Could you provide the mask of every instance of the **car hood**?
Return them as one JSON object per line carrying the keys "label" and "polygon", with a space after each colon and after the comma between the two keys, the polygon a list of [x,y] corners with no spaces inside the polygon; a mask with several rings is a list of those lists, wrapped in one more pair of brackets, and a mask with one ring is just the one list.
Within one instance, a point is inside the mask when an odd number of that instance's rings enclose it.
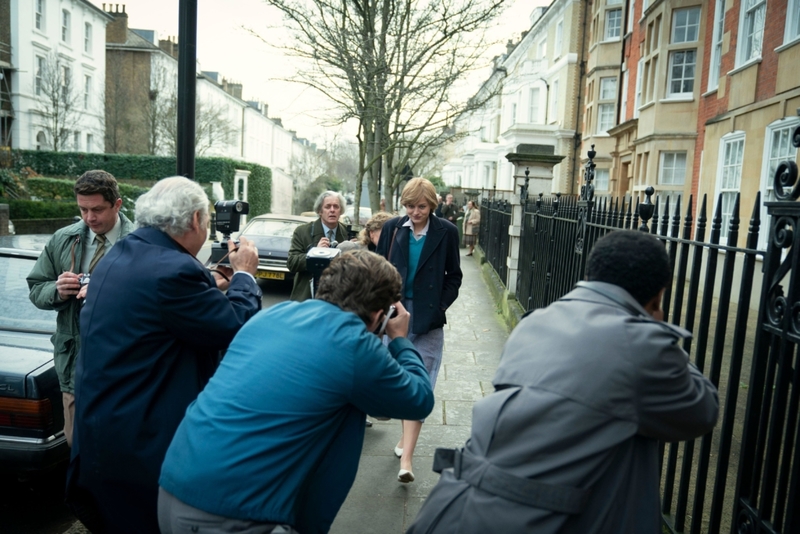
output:
{"label": "car hood", "polygon": [[286,258],[291,244],[291,238],[272,236],[249,236],[245,235],[246,238],[254,243],[257,248],[260,257],[268,256],[280,258]]}
{"label": "car hood", "polygon": [[53,357],[52,350],[40,350],[16,346],[1,345],[0,350],[0,396],[26,398],[26,385],[28,376],[51,364]]}

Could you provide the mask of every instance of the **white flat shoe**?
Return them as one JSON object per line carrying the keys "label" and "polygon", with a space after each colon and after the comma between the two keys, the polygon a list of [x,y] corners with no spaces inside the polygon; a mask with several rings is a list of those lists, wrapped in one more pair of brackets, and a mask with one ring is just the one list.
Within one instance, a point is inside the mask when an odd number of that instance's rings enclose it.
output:
{"label": "white flat shoe", "polygon": [[415,479],[413,472],[404,469],[400,469],[398,476],[398,481],[402,483],[409,483],[414,481]]}
{"label": "white flat shoe", "polygon": [[403,451],[403,449],[399,447],[396,446],[394,449],[394,453],[397,458],[398,458],[402,457]]}

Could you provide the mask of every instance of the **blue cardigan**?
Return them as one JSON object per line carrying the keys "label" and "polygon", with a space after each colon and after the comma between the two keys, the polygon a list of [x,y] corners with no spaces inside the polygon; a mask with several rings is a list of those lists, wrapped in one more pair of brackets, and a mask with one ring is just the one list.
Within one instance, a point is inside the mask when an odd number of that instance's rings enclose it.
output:
{"label": "blue cardigan", "polygon": [[[457,227],[448,221],[432,215],[429,219],[430,223],[413,282],[413,311],[410,331],[416,334],[423,334],[443,326],[446,322],[445,310],[457,299],[462,279],[462,272],[460,268],[459,240]],[[406,295],[405,284],[408,278],[408,271],[410,228],[401,226],[408,220],[408,216],[394,218],[386,222],[382,229],[376,252],[385,257],[395,266],[401,275],[404,285],[402,294]]]}
{"label": "blue cardigan", "polygon": [[325,301],[284,302],[258,314],[240,330],[211,381],[189,409],[173,440],[162,468],[160,485],[183,502],[207,512],[231,518],[290,524],[304,534],[328,531],[355,478],[363,441],[365,412],[400,419],[422,419],[432,411],[434,399],[427,373],[414,346],[405,338],[394,339],[387,349],[358,316]]}

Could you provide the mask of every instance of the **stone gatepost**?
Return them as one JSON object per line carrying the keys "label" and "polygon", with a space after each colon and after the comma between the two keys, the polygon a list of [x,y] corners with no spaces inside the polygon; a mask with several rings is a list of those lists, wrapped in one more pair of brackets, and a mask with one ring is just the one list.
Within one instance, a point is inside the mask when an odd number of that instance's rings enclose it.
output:
{"label": "stone gatepost", "polygon": [[514,189],[511,199],[512,211],[511,224],[509,228],[509,253],[507,258],[508,278],[505,282],[509,298],[515,298],[519,276],[520,246],[525,229],[524,216],[528,198],[542,193],[547,194],[552,193],[553,167],[567,156],[554,155],[554,145],[519,144],[515,152],[506,155],[506,159],[514,165]]}
{"label": "stone gatepost", "polygon": [[[233,184],[233,200],[240,200],[246,202],[248,201],[248,182],[250,171],[238,169],[236,169]],[[241,228],[243,228],[247,221],[247,215],[241,217]],[[242,183],[242,187],[240,188],[240,183]]]}

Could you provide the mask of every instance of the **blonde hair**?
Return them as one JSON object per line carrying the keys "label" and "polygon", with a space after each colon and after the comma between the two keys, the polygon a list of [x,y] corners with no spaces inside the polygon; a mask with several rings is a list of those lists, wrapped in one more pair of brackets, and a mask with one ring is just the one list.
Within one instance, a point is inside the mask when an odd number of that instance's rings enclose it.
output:
{"label": "blonde hair", "polygon": [[370,233],[376,231],[380,231],[386,222],[393,217],[391,214],[382,211],[374,214],[365,225],[358,236],[358,242],[363,246],[369,246],[372,242],[370,238]]}
{"label": "blonde hair", "polygon": [[401,196],[401,204],[404,206],[416,204],[424,199],[430,207],[431,211],[435,210],[438,205],[436,189],[431,182],[424,178],[412,178],[403,190]]}

